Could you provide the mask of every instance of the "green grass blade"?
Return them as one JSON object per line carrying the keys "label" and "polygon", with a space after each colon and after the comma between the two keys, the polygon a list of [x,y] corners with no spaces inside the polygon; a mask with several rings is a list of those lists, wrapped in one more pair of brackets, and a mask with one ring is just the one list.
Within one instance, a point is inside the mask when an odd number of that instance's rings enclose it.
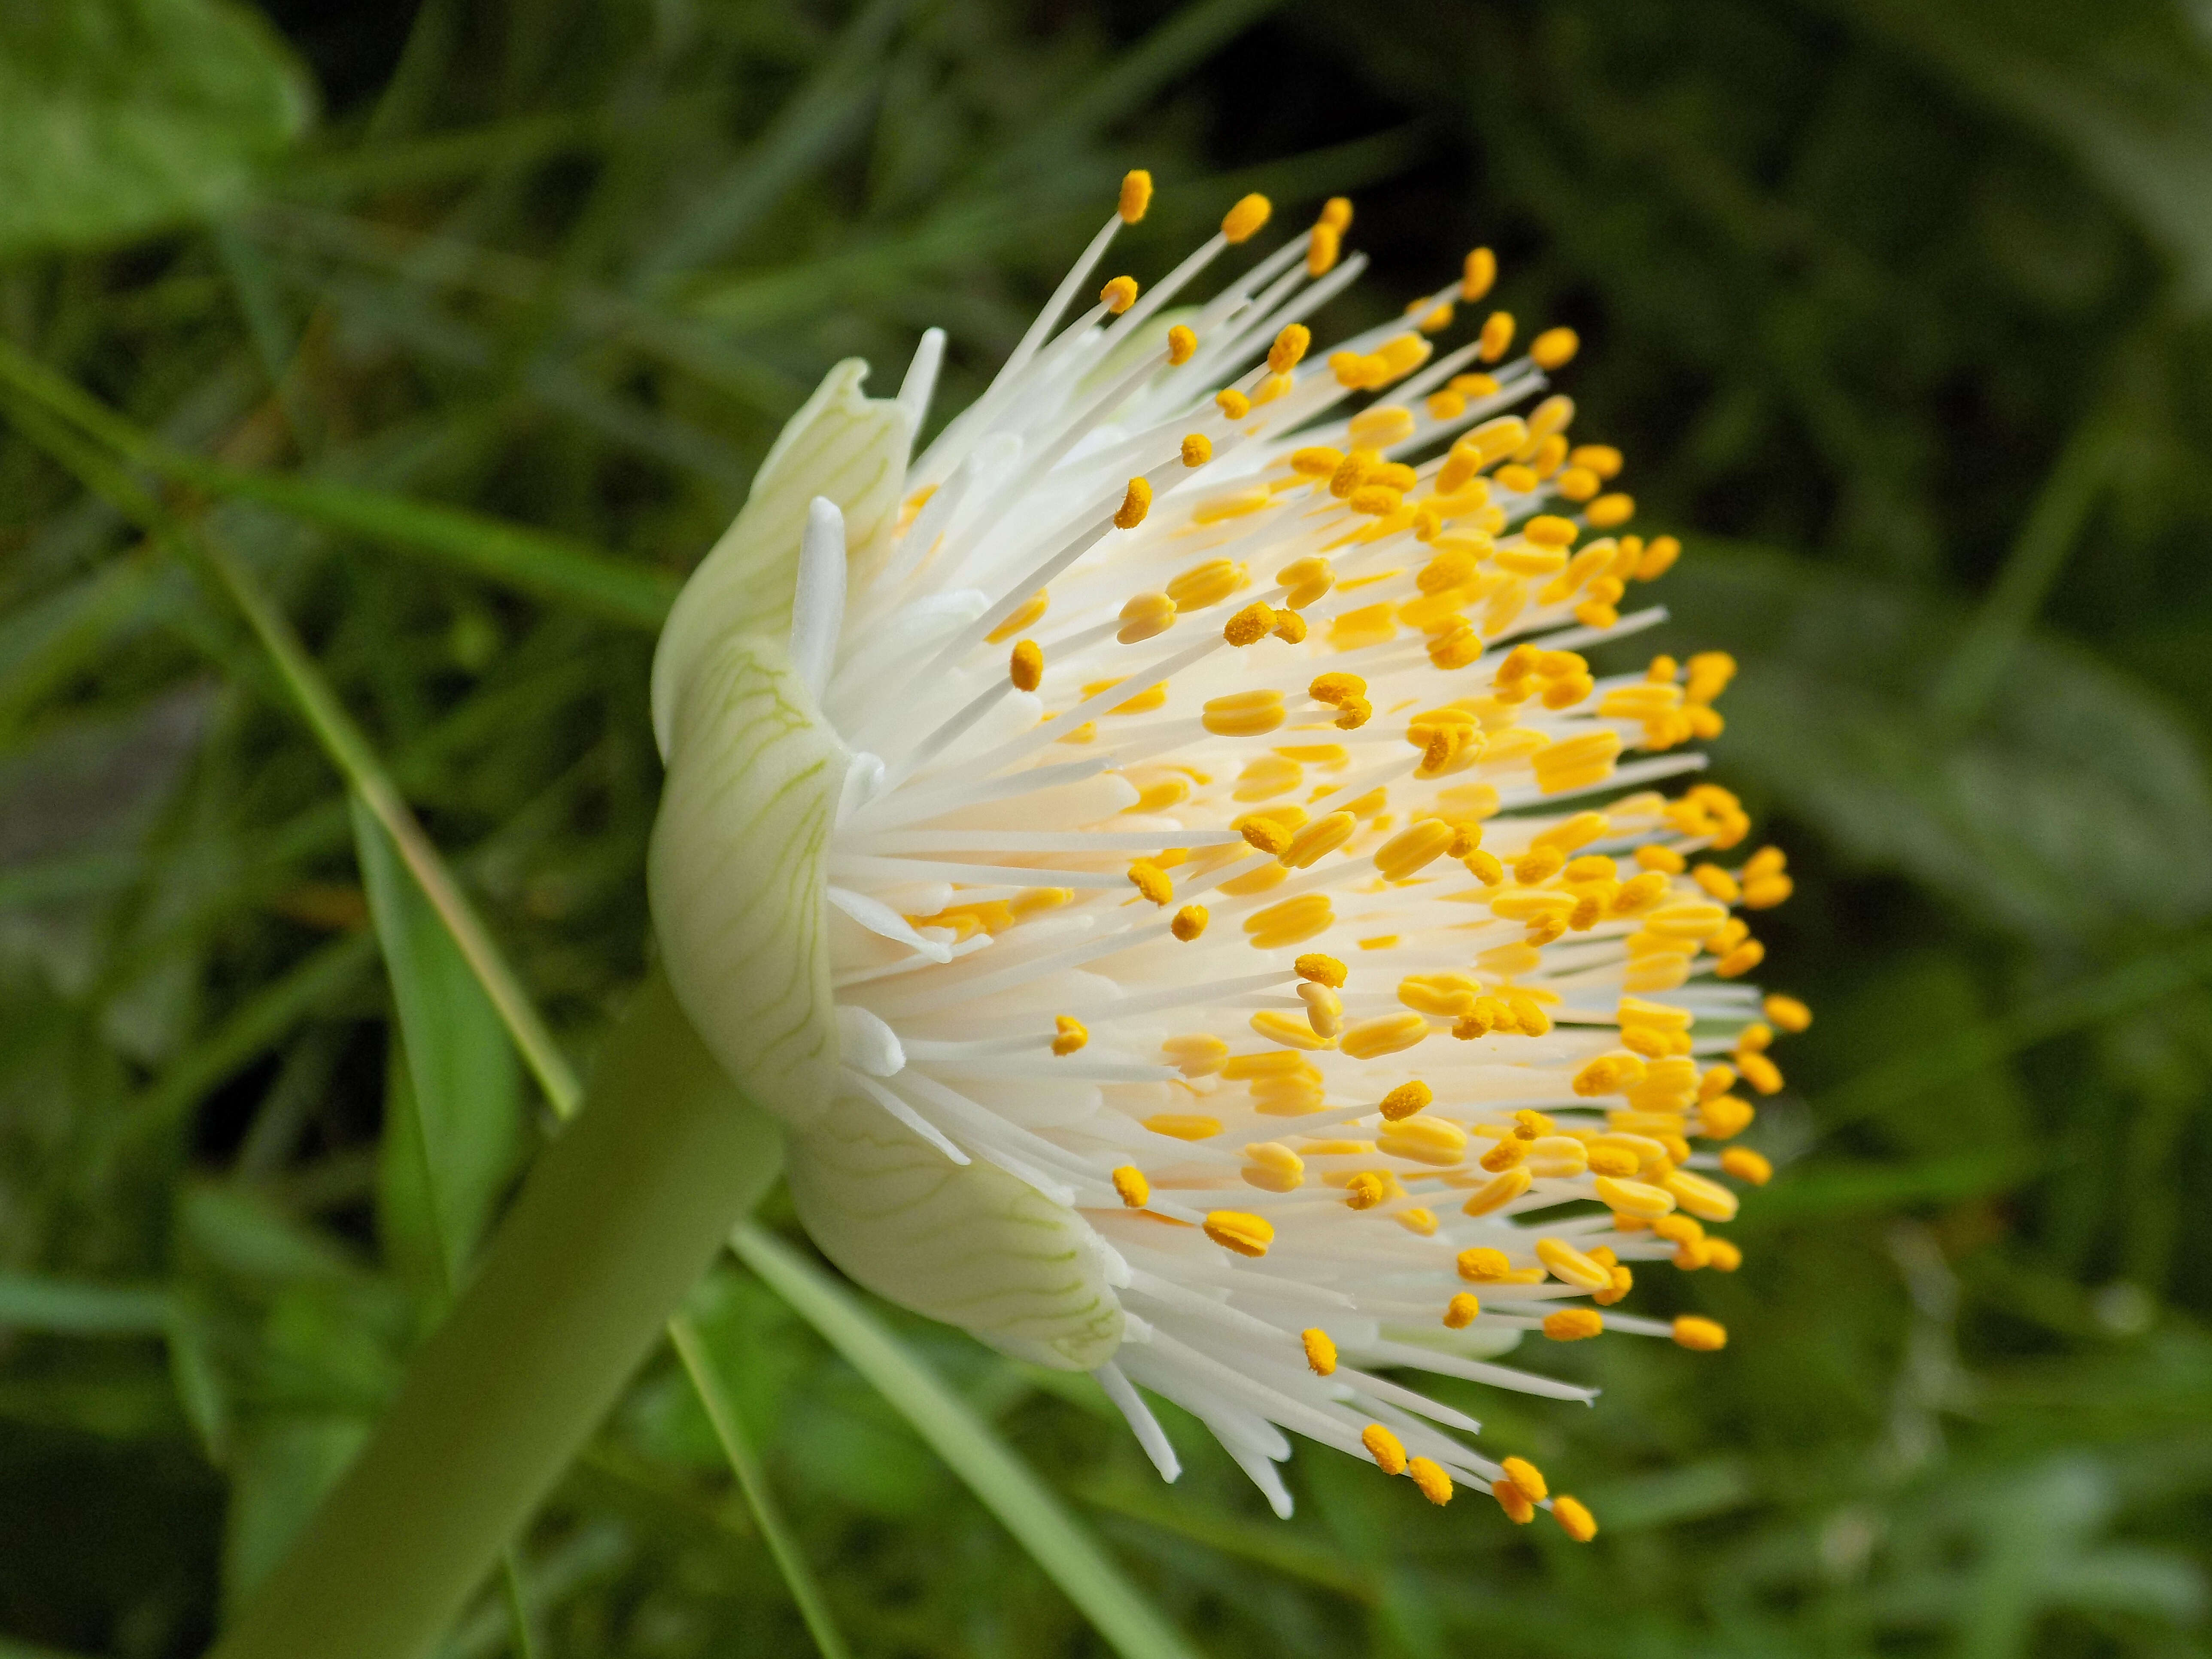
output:
{"label": "green grass blade", "polygon": [[762,1534],[823,1659],[850,1659],[850,1651],[832,1617],[821,1588],[789,1528],[750,1439],[707,1349],[688,1316],[679,1314],[669,1322],[669,1335],[743,1492]]}
{"label": "green grass blade", "polygon": [[953,1391],[866,1311],[852,1293],[772,1233],[746,1223],[732,1235],[732,1249],[875,1387],[969,1486],[1123,1659],[1192,1659],[1193,1650],[1058,1498]]}
{"label": "green grass blade", "polygon": [[483,515],[325,479],[248,471],[177,450],[156,439],[5,340],[0,340],[0,384],[101,442],[126,460],[214,496],[252,501],[331,530],[440,562],[553,603],[570,605],[632,627],[656,630],[673,599],[677,582],[663,574],[623,565],[583,544]]}
{"label": "green grass blade", "polygon": [[0,1330],[76,1335],[160,1335],[167,1329],[173,1309],[167,1291],[157,1286],[125,1286],[11,1273],[0,1274]]}

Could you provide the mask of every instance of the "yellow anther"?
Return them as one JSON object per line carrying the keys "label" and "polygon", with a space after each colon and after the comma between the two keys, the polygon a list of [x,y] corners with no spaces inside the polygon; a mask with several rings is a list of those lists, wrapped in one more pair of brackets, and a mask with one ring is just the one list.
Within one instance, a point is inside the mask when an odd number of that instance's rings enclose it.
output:
{"label": "yellow anther", "polygon": [[1164,906],[1173,896],[1172,882],[1164,871],[1152,860],[1140,859],[1132,862],[1127,870],[1127,878],[1143,896],[1158,905]]}
{"label": "yellow anther", "polygon": [[1466,1328],[1480,1315],[1480,1299],[1471,1292],[1461,1292],[1454,1295],[1447,1303],[1441,1322],[1448,1328],[1455,1330]]}
{"label": "yellow anther", "polygon": [[1348,699],[1364,696],[1367,689],[1365,681],[1357,675],[1341,672],[1329,672],[1316,677],[1308,686],[1309,696],[1317,702],[1331,705],[1340,705]]}
{"label": "yellow anther", "polygon": [[1505,1478],[1531,1503],[1540,1502],[1550,1495],[1548,1483],[1540,1469],[1527,1459],[1516,1455],[1502,1459],[1501,1468]]}
{"label": "yellow anther", "polygon": [[1553,1312],[1544,1318],[1542,1324],[1543,1334],[1549,1339],[1559,1341],[1587,1340],[1601,1334],[1604,1328],[1603,1316],[1594,1310],[1580,1308],[1567,1308]]}
{"label": "yellow anther", "polygon": [[1381,1424],[1370,1424],[1361,1432],[1362,1443],[1376,1463],[1387,1474],[1398,1475],[1406,1470],[1408,1460],[1401,1443],[1391,1431]]}
{"label": "yellow anther", "polygon": [[1285,325],[1280,330],[1272,343],[1267,359],[1270,371],[1279,374],[1288,374],[1304,356],[1310,344],[1310,331],[1303,324],[1292,323]]}
{"label": "yellow anther", "polygon": [[1323,1376],[1332,1375],[1337,1367],[1338,1357],[1335,1344],[1323,1330],[1315,1327],[1301,1332],[1301,1340],[1308,1365],[1315,1374]]}
{"label": "yellow anther", "polygon": [[1326,1039],[1340,1036],[1343,1027],[1343,1002],[1338,993],[1328,986],[1308,981],[1302,983],[1297,988],[1300,999],[1306,1006],[1308,1021],[1316,1034]]}
{"label": "yellow anther", "polygon": [[1198,343],[1194,331],[1187,325],[1176,325],[1170,329],[1168,335],[1168,361],[1171,366],[1179,366],[1189,361],[1195,352]]}
{"label": "yellow anther", "polygon": [[1208,1212],[1204,1224],[1204,1233],[1216,1243],[1238,1255],[1254,1258],[1264,1256],[1274,1236],[1272,1225],[1261,1217],[1246,1212],[1220,1210]]}
{"label": "yellow anther", "polygon": [[1585,1291],[1605,1290],[1611,1283],[1610,1266],[1600,1263],[1562,1239],[1545,1237],[1538,1242],[1534,1249],[1540,1261],[1554,1278]]}
{"label": "yellow anther", "polygon": [[1276,857],[1288,848],[1291,840],[1291,832],[1276,820],[1262,816],[1254,816],[1240,821],[1240,831],[1247,843],[1255,849]]}
{"label": "yellow anther", "polygon": [[1020,607],[986,636],[988,642],[997,644],[1018,635],[1044,615],[1048,606],[1048,594],[1041,589],[1023,604]]}
{"label": "yellow anther", "polygon": [[1501,1138],[1479,1161],[1481,1168],[1492,1173],[1500,1173],[1518,1167],[1526,1158],[1529,1143],[1513,1135]]}
{"label": "yellow anther", "polygon": [[1014,647],[1010,656],[1009,676],[1011,682],[1017,690],[1026,692],[1036,691],[1041,684],[1043,667],[1043,659],[1041,648],[1034,641],[1023,640]]}
{"label": "yellow anther", "polygon": [[1491,314],[1483,324],[1479,337],[1478,356],[1483,362],[1498,362],[1510,349],[1515,334],[1516,325],[1513,315],[1500,310]]}
{"label": "yellow anther", "polygon": [[1498,1209],[1525,1194],[1533,1182],[1533,1176],[1526,1166],[1510,1170],[1495,1176],[1483,1187],[1474,1193],[1462,1205],[1462,1212],[1471,1216],[1480,1216]]}
{"label": "yellow anther", "polygon": [[[1559,472],[1553,479],[1553,489],[1565,499],[1577,503],[1589,501],[1598,494],[1601,483],[1595,475],[1583,468],[1569,466]],[[1610,556],[1600,550],[1600,557]],[[1571,573],[1569,580],[1574,580]]]}
{"label": "yellow anther", "polygon": [[1115,1169],[1111,1176],[1113,1185],[1122,1203],[1127,1207],[1140,1209],[1149,1201],[1150,1187],[1146,1177],[1133,1166],[1124,1165]]}
{"label": "yellow anther", "polygon": [[1675,1208],[1676,1198],[1670,1191],[1645,1182],[1601,1174],[1595,1180],[1596,1198],[1614,1212],[1650,1220],[1668,1213]]}
{"label": "yellow anther", "polygon": [[1293,964],[1294,971],[1301,981],[1318,984],[1329,988],[1340,988],[1346,983],[1347,974],[1345,965],[1334,957],[1321,953],[1304,953],[1296,957]]}
{"label": "yellow anther", "polygon": [[1495,854],[1486,850],[1478,848],[1463,856],[1462,861],[1468,872],[1486,886],[1497,886],[1504,881],[1505,873],[1503,865]]}
{"label": "yellow anther", "polygon": [[1255,192],[1245,196],[1232,206],[1221,222],[1221,234],[1226,241],[1233,245],[1244,242],[1265,226],[1272,214],[1272,204],[1265,195]]}
{"label": "yellow anther", "polygon": [[1806,1030],[1812,1022],[1812,1012],[1807,1005],[1796,998],[1781,994],[1766,996],[1762,1005],[1762,1011],[1771,1024],[1785,1031],[1795,1033]]}
{"label": "yellow anther", "polygon": [[1142,1126],[1152,1132],[1181,1140],[1194,1142],[1212,1139],[1222,1133],[1222,1125],[1218,1119],[1200,1115],[1158,1114],[1142,1120]]}
{"label": "yellow anther", "polygon": [[1455,1268],[1460,1277],[1469,1282],[1481,1284],[1505,1282],[1512,1270],[1509,1260],[1501,1250],[1486,1247],[1477,1247],[1460,1251],[1455,1259]]}
{"label": "yellow anther", "polygon": [[1717,1351],[1726,1346],[1727,1334],[1723,1326],[1711,1319],[1692,1314],[1675,1316],[1672,1325],[1672,1338],[1678,1345],[1694,1351],[1705,1352]]}
{"label": "yellow anther", "polygon": [[1522,534],[1528,542],[1538,547],[1558,549],[1571,548],[1579,532],[1572,521],[1558,516],[1546,514],[1533,518],[1522,526]]}
{"label": "yellow anther", "polygon": [[1318,218],[1318,222],[1340,232],[1349,228],[1353,217],[1353,204],[1348,198],[1338,196],[1328,198],[1324,204]]}
{"label": "yellow anther", "polygon": [[[1363,410],[1348,422],[1348,434],[1356,447],[1380,451],[1412,436],[1418,424],[1411,410],[1401,404],[1382,404]],[[1414,479],[1410,469],[1403,469],[1398,474],[1377,478],[1401,489],[1411,489]]]}
{"label": "yellow anther", "polygon": [[1364,484],[1351,492],[1346,498],[1346,505],[1354,512],[1379,518],[1395,512],[1402,503],[1402,492],[1382,484]]}
{"label": "yellow anther", "polygon": [[1377,1139],[1378,1149],[1387,1155],[1441,1168],[1452,1168],[1463,1162],[1469,1137],[1466,1131],[1443,1119],[1423,1115],[1386,1123]]}
{"label": "yellow anther", "polygon": [[1192,433],[1185,436],[1182,441],[1180,453],[1182,464],[1187,468],[1196,468],[1207,463],[1213,456],[1212,440],[1203,433]]}
{"label": "yellow anther", "polygon": [[1738,977],[1757,967],[1765,957],[1764,945],[1754,939],[1747,939],[1727,951],[1715,965],[1713,970],[1717,977],[1726,979]]}
{"label": "yellow anther", "polygon": [[1196,1078],[1221,1073],[1228,1055],[1228,1046],[1220,1039],[1209,1034],[1192,1034],[1169,1038],[1163,1045],[1163,1052],[1185,1078]]}
{"label": "yellow anther", "polygon": [[1232,615],[1224,625],[1223,636],[1230,645],[1241,648],[1249,646],[1267,636],[1275,625],[1276,615],[1273,608],[1263,602],[1255,601]]}
{"label": "yellow anther", "polygon": [[1449,1475],[1439,1464],[1426,1457],[1414,1456],[1407,1462],[1406,1473],[1425,1498],[1433,1504],[1441,1506],[1448,1504],[1454,1494],[1454,1486]]}
{"label": "yellow anther", "polygon": [[1288,848],[1279,855],[1283,864],[1296,870],[1309,867],[1322,857],[1348,842],[1358,831],[1358,820],[1351,812],[1339,811],[1306,825],[1295,833]]}
{"label": "yellow anther", "polygon": [[1722,903],[1733,904],[1741,896],[1741,889],[1734,876],[1713,864],[1700,864],[1691,871],[1692,878],[1703,890]]}
{"label": "yellow anther", "polygon": [[1415,1079],[1399,1085],[1387,1094],[1376,1108],[1386,1121],[1394,1124],[1412,1117],[1433,1103],[1433,1092],[1425,1082]]}
{"label": "yellow anther", "polygon": [[1344,453],[1330,447],[1316,446],[1299,448],[1289,456],[1289,464],[1294,472],[1303,477],[1316,478],[1332,477],[1346,459]]}
{"label": "yellow anther", "polygon": [[1295,1152],[1278,1141],[1249,1143],[1243,1150],[1246,1163],[1241,1172],[1244,1182],[1257,1188],[1279,1194],[1295,1191],[1304,1183],[1304,1161]]}
{"label": "yellow anther", "polygon": [[1205,730],[1220,736],[1256,736],[1281,726],[1286,716],[1281,695],[1271,689],[1231,694],[1204,703],[1200,715]]}
{"label": "yellow anther", "polygon": [[1681,550],[1679,541],[1670,535],[1656,538],[1646,549],[1634,574],[1638,580],[1650,581],[1661,576],[1676,562]]}
{"label": "yellow anther", "polygon": [[1724,1173],[1756,1186],[1765,1186],[1771,1178],[1773,1171],[1771,1161],[1759,1153],[1747,1147],[1730,1147],[1721,1154],[1720,1166]]}
{"label": "yellow anther", "polygon": [[1464,257],[1460,297],[1468,301],[1479,301],[1489,292],[1496,279],[1497,263],[1493,252],[1487,247],[1477,247]]}
{"label": "yellow anther", "polygon": [[1121,185],[1117,211],[1123,222],[1133,224],[1142,221],[1147,210],[1153,190],[1152,176],[1145,169],[1133,169],[1126,173]]}
{"label": "yellow anther", "polygon": [[1100,293],[1100,302],[1109,313],[1117,315],[1127,311],[1139,295],[1139,284],[1133,276],[1124,275],[1115,277],[1104,285]]}
{"label": "yellow anther", "polygon": [[1588,503],[1584,510],[1584,519],[1592,529],[1603,530],[1613,529],[1629,521],[1634,516],[1635,504],[1633,497],[1625,493],[1614,492],[1601,495]]}
{"label": "yellow anther", "polygon": [[1526,1525],[1532,1520],[1536,1511],[1534,1506],[1511,1480],[1501,1480],[1492,1483],[1491,1491],[1510,1519],[1516,1525]]}
{"label": "yellow anther", "polygon": [[1373,712],[1371,705],[1364,697],[1352,697],[1340,705],[1338,715],[1332,723],[1340,729],[1349,731],[1357,729],[1367,722]]}
{"label": "yellow anther", "polygon": [[1085,1047],[1089,1039],[1087,1029],[1081,1021],[1072,1016],[1061,1015],[1055,1018],[1056,1034],[1050,1045],[1053,1054],[1062,1056],[1073,1054]]}
{"label": "yellow anther", "polygon": [[1334,921],[1332,904],[1327,893],[1306,893],[1259,910],[1245,919],[1242,926],[1255,949],[1274,950],[1304,942],[1327,930]]}
{"label": "yellow anther", "polygon": [[1115,635],[1120,643],[1131,644],[1154,637],[1171,628],[1178,611],[1176,601],[1162,592],[1136,594],[1125,603],[1119,614],[1122,625]]}
{"label": "yellow anther", "polygon": [[1334,584],[1334,572],[1328,559],[1316,556],[1308,556],[1294,561],[1276,573],[1276,580],[1287,589],[1283,603],[1292,611],[1302,611],[1326,594]]}
{"label": "yellow anther", "polygon": [[1264,1039],[1296,1049],[1307,1050],[1328,1048],[1331,1033],[1322,1033],[1307,1021],[1279,1011],[1269,1009],[1253,1013],[1249,1023],[1251,1030]]}
{"label": "yellow anther", "polygon": [[1391,1188],[1390,1177],[1382,1171],[1364,1171],[1352,1176],[1346,1188],[1346,1202],[1347,1206],[1356,1211],[1362,1211],[1376,1206],[1389,1197]]}
{"label": "yellow anther", "polygon": [[1152,486],[1147,479],[1138,476],[1128,480],[1123,501],[1114,515],[1113,523],[1121,529],[1133,529],[1143,522],[1149,510],[1152,495]]}
{"label": "yellow anther", "polygon": [[1324,275],[1338,263],[1341,252],[1341,230],[1324,222],[1316,224],[1310,232],[1305,261],[1308,276],[1316,277]]}
{"label": "yellow anther", "polygon": [[1735,1192],[1703,1176],[1678,1168],[1667,1173],[1662,1181],[1667,1192],[1689,1213],[1708,1222],[1724,1223],[1735,1218],[1740,1205]]}
{"label": "yellow anther", "polygon": [[1373,1018],[1348,1025],[1340,1039],[1340,1050],[1354,1059],[1364,1060],[1407,1049],[1423,1041],[1430,1032],[1426,1018],[1411,1012]]}
{"label": "yellow anther", "polygon": [[1572,328],[1559,326],[1540,332],[1530,343],[1529,356],[1537,367],[1548,371],[1562,367],[1575,356],[1579,348],[1579,337]]}
{"label": "yellow anther", "polygon": [[1590,444],[1577,446],[1569,454],[1570,464],[1585,468],[1602,480],[1608,480],[1618,475],[1623,465],[1623,458],[1619,448],[1608,445]]}
{"label": "yellow anther", "polygon": [[1565,1533],[1575,1541],[1586,1543],[1597,1534],[1598,1524],[1587,1507],[1573,1498],[1563,1494],[1553,1500],[1553,1516]]}
{"label": "yellow anther", "polygon": [[1250,398],[1234,387],[1224,389],[1217,393],[1214,400],[1225,416],[1233,421],[1243,419],[1250,411],[1252,405]]}
{"label": "yellow anther", "polygon": [[1743,1258],[1741,1249],[1730,1241],[1716,1237],[1704,1241],[1706,1267],[1724,1273],[1733,1273],[1740,1267]]}
{"label": "yellow anther", "polygon": [[1698,1113],[1703,1137],[1714,1139],[1729,1139],[1749,1126],[1756,1115],[1755,1108],[1734,1095],[1724,1094],[1699,1102]]}
{"label": "yellow anther", "polygon": [[1176,912],[1170,923],[1170,932],[1173,937],[1182,942],[1192,942],[1200,938],[1205,931],[1210,916],[1206,906],[1194,903],[1183,906]]}
{"label": "yellow anther", "polygon": [[1407,880],[1447,852],[1455,833],[1453,826],[1444,820],[1431,818],[1420,821],[1386,842],[1372,856],[1376,868],[1388,879],[1395,881]]}

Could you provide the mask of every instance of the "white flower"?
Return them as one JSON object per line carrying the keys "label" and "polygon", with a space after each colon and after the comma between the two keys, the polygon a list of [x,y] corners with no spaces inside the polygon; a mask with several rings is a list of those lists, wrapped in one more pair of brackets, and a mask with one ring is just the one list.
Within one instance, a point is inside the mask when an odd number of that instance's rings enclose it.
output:
{"label": "white flower", "polygon": [[[1694,769],[1733,663],[1717,653],[1598,680],[1578,649],[1636,632],[1662,613],[1620,611],[1627,582],[1663,571],[1676,544],[1607,535],[1632,515],[1611,448],[1568,447],[1569,399],[1539,397],[1576,342],[1557,329],[1512,356],[1512,319],[1492,313],[1473,343],[1434,360],[1429,338],[1490,287],[1492,259],[1316,363],[1301,321],[1357,276],[1343,202],[1197,308],[1163,308],[1269,216],[1257,196],[1143,298],[1125,276],[1065,327],[1060,319],[1151,190],[1141,173],[986,394],[910,461],[944,346],[932,330],[895,400],[865,398],[860,362],[836,368],[763,463],[748,506],[683,592],[654,665],[654,719],[669,775],[650,867],[655,921],[671,982],[711,1048],[791,1129],[789,1182],[807,1231],[860,1283],[1018,1357],[1096,1376],[1168,1479],[1178,1464],[1139,1386],[1198,1416],[1285,1515],[1285,1429],[1409,1474],[1434,1502],[1477,1478],[1517,1521],[1543,1504],[1577,1538],[1595,1523],[1522,1460],[1480,1455],[1474,1420],[1377,1373],[1416,1369],[1577,1401],[1593,1391],[1492,1362],[1532,1330],[1564,1341],[1607,1329],[1719,1347],[1717,1324],[1622,1313],[1632,1261],[1734,1268],[1739,1252],[1703,1230],[1737,1206],[1713,1170],[1763,1181],[1757,1154],[1691,1151],[1749,1122],[1735,1082],[1778,1089],[1756,993],[1735,980],[1760,954],[1729,910],[1786,896],[1781,855],[1685,865],[1747,833],[1735,798],[1707,785],[1671,801],[1644,787]],[[1803,1006],[1771,998],[1767,1018],[1797,1030]]]}

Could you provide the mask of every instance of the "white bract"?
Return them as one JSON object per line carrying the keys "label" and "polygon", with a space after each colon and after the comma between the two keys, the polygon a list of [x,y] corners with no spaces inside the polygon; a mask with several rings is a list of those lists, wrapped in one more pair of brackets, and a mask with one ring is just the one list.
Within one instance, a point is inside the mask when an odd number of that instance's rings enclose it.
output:
{"label": "white bract", "polygon": [[[1435,358],[1429,339],[1491,285],[1489,253],[1470,254],[1462,280],[1313,363],[1301,321],[1355,277],[1344,203],[1195,308],[1163,308],[1268,216],[1258,197],[1141,300],[1127,277],[1062,326],[1121,223],[1143,215],[1150,180],[1133,173],[1121,204],[984,396],[912,459],[944,346],[931,331],[896,399],[866,398],[862,363],[837,367],[763,463],[747,507],[682,593],[655,660],[653,716],[669,773],[650,873],[665,971],[708,1047],[790,1129],[789,1182],[802,1222],[826,1254],[862,1285],[1027,1360],[1093,1373],[1170,1480],[1177,1461],[1140,1388],[1201,1419],[1284,1514],[1287,1430],[1410,1475],[1434,1502],[1477,1478],[1516,1521],[1545,1506],[1577,1538],[1595,1523],[1523,1460],[1479,1455],[1474,1420],[1380,1374],[1413,1369],[1575,1401],[1592,1390],[1494,1362],[1530,1331],[1565,1341],[1609,1328],[1717,1348],[1718,1324],[1616,1312],[1638,1260],[1734,1269],[1740,1254],[1704,1229],[1737,1205],[1712,1170],[1764,1181],[1757,1153],[1693,1151],[1749,1123],[1735,1083],[1778,1089],[1758,994],[1737,980],[1760,956],[1732,911],[1787,896],[1780,854],[1689,865],[1748,829],[1735,798],[1706,784],[1670,801],[1649,786],[1693,769],[1733,664],[1717,653],[1601,678],[1580,653],[1660,618],[1619,609],[1628,581],[1659,575],[1678,550],[1626,535],[1616,451],[1568,444],[1569,400],[1539,397],[1576,342],[1557,329],[1512,356],[1512,319],[1493,313],[1468,346]],[[1803,1005],[1775,997],[1765,1018],[1798,1030]]]}

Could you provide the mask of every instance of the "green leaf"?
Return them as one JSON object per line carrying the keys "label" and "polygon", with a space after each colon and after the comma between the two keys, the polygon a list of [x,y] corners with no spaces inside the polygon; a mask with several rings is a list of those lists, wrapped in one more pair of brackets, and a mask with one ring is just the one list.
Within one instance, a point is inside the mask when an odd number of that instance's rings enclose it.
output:
{"label": "green leaf", "polygon": [[116,242],[222,210],[246,196],[259,166],[282,151],[305,125],[311,105],[306,80],[274,31],[252,9],[216,0],[66,0],[66,3],[8,4],[0,15],[0,258]]}
{"label": "green leaf", "polygon": [[849,1291],[793,1247],[752,1223],[744,1223],[733,1232],[731,1247],[892,1404],[954,1470],[1124,1659],[1191,1659],[1191,1650],[1060,1501],[975,1413],[874,1318]]}
{"label": "green leaf", "polygon": [[0,1273],[0,1329],[78,1335],[159,1335],[166,1328],[171,1311],[169,1294],[161,1287],[115,1285],[15,1273]]}
{"label": "green leaf", "polygon": [[2022,638],[2002,665],[1984,718],[1953,737],[1929,716],[1929,687],[1962,627],[1958,608],[1931,596],[1765,551],[1703,544],[1674,572],[1666,593],[1690,648],[1726,641],[1743,670],[1721,705],[1729,724],[1713,756],[1721,775],[1752,779],[1864,866],[1900,872],[2010,927],[2047,936],[2083,935],[2136,921],[2181,926],[2212,909],[2212,788],[2191,733],[2149,689],[2050,636]]}
{"label": "green leaf", "polygon": [[404,1065],[388,1079],[389,1113],[380,1154],[378,1188],[380,1232],[397,1263],[441,1303],[459,1279],[484,1229],[498,1194],[514,1170],[522,1140],[520,1072],[500,1016],[433,907],[401,862],[388,836],[357,795],[351,798],[356,842],[366,891],[392,984]]}

